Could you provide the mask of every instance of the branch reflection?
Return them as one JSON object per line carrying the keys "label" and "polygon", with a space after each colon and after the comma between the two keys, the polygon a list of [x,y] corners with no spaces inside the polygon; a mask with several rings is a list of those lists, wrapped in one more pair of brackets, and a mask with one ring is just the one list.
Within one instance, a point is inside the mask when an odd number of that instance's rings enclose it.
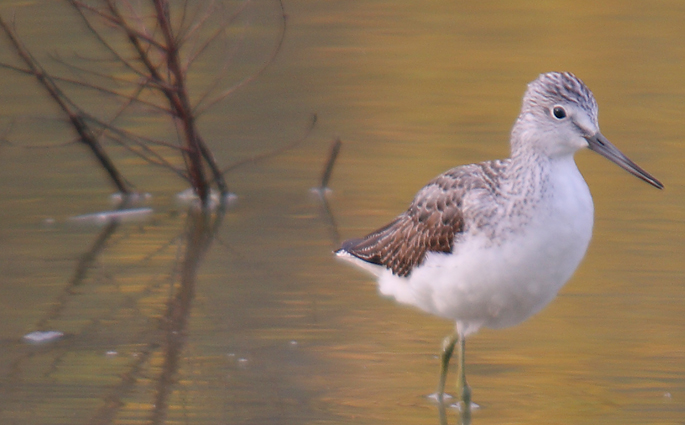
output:
{"label": "branch reflection", "polygon": [[[49,384],[61,395],[55,400],[67,409],[83,409],[77,402],[87,397],[99,399],[98,405],[87,414],[87,424],[111,424],[132,414],[147,423],[164,424],[173,402],[170,398],[178,388],[179,365],[187,339],[187,326],[192,310],[198,271],[223,222],[225,211],[221,209],[210,213],[191,207],[181,222],[183,226],[179,234],[177,215],[172,214],[153,223],[131,226],[115,221],[108,222],[98,233],[86,252],[80,255],[68,280],[51,299],[49,307],[32,327],[40,331],[56,330],[64,333],[64,337],[36,344],[21,340],[6,344],[3,356],[8,364],[0,390],[8,402],[0,405],[7,410],[9,400],[21,400],[26,388]],[[79,371],[76,377],[63,382],[65,374],[73,373],[74,367]],[[145,394],[139,403],[131,405],[129,401]],[[97,383],[106,377],[108,384],[102,387]],[[103,377],[97,370],[112,370]],[[76,387],[67,382],[74,379],[80,383]],[[92,393],[95,388],[103,388],[102,392]]]}
{"label": "branch reflection", "polygon": [[186,327],[194,296],[197,271],[221,224],[224,216],[224,210],[219,210],[215,216],[199,208],[191,208],[187,216],[185,235],[185,250],[178,262],[180,269],[178,275],[179,280],[177,289],[167,304],[167,311],[160,323],[160,329],[163,334],[163,360],[162,371],[157,381],[154,408],[151,420],[152,424],[159,424],[164,422],[168,407],[168,399],[176,381],[176,373],[178,369],[179,358],[185,343]]}

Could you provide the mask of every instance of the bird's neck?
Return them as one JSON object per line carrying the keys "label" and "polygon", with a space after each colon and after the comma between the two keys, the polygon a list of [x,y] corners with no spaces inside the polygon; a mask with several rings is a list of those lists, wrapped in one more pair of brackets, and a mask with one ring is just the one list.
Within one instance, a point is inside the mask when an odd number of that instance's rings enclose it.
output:
{"label": "bird's neck", "polygon": [[530,197],[532,193],[538,193],[542,192],[551,172],[552,162],[549,157],[532,149],[512,149],[512,153],[507,167],[503,177],[503,185],[502,189],[511,196],[526,196]]}

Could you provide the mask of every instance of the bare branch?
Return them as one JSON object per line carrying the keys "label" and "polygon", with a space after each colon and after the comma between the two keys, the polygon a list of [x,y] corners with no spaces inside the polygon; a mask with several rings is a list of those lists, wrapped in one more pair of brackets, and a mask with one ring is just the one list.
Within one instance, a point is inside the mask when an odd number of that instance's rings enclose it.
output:
{"label": "bare branch", "polygon": [[[11,119],[0,135],[0,142],[15,148],[26,149],[45,149],[60,148],[72,145],[80,141],[77,138],[66,142],[40,145],[36,144],[18,144],[10,140],[9,137],[13,131],[16,124],[17,119]],[[43,121],[47,119],[44,117],[32,117]],[[28,117],[22,117],[23,119],[30,118]],[[57,121],[63,121],[62,119]]]}
{"label": "bare branch", "polygon": [[[142,105],[150,107],[162,113],[170,114],[172,111],[158,104],[141,99],[138,97],[122,93],[106,88],[102,86],[68,78],[52,76],[52,80],[91,89],[102,93],[115,96],[124,100],[128,103],[138,103]],[[105,78],[109,77],[111,80],[123,82],[128,84],[135,85],[136,90],[141,90],[147,88],[160,90],[160,88],[156,83],[147,79],[134,83],[124,79],[117,79],[116,77],[98,73],[84,68],[77,67],[64,62],[64,65],[76,70],[81,71]]]}
{"label": "bare branch", "polygon": [[[225,31],[225,26],[231,23],[231,21],[238,15],[234,15],[221,23],[214,33],[207,37],[203,43],[193,52],[189,53],[187,58],[185,67],[187,73],[187,70],[194,61]],[[190,39],[189,37],[183,39],[184,42]]]}
{"label": "bare branch", "polygon": [[122,139],[112,134],[107,134],[107,138],[126,149],[130,152],[138,156],[150,164],[160,166],[170,170],[184,179],[188,181],[188,175],[181,169],[170,163],[155,151],[151,149],[143,143],[141,143],[135,140],[129,140],[142,150],[135,149]]}
{"label": "bare branch", "polygon": [[[146,106],[151,107],[164,113],[171,113],[171,111],[158,104],[150,102],[121,93],[115,91],[101,86],[92,84],[82,81],[75,80],[68,78],[56,76],[51,76],[52,81],[67,83],[95,90],[100,92],[118,97],[128,101],[134,101]],[[98,73],[88,69],[75,66],[64,61],[59,58],[53,57],[53,60],[67,67],[96,76],[104,78],[108,78],[116,82],[121,82],[129,84],[134,84],[138,87],[160,89],[160,87],[154,82],[148,80],[135,83],[125,79],[115,77],[111,75]],[[39,73],[31,69],[27,69],[2,62],[0,62],[0,67],[24,74],[33,76],[39,78]]]}
{"label": "bare branch", "polygon": [[[195,116],[199,117],[201,115],[214,105],[230,95],[240,88],[254,81],[272,64],[282,47],[285,37],[287,25],[287,15],[286,15],[282,0],[277,1],[280,5],[282,20],[282,25],[280,34],[275,48],[270,56],[260,69],[234,86],[224,91],[203,105],[200,101],[195,105],[194,110]],[[202,96],[201,100],[203,101],[208,96]]]}
{"label": "bare branch", "polygon": [[[179,29],[179,38],[181,41],[183,38],[180,34],[183,34],[184,30],[184,27],[186,20],[188,12],[188,0],[184,0],[182,9],[180,22],[178,27]],[[192,17],[191,22],[196,18]],[[212,0],[212,7],[214,3]]]}
{"label": "bare branch", "polygon": [[85,113],[84,112],[83,117],[86,121],[94,123],[99,126],[108,130],[108,131],[131,140],[138,140],[145,143],[171,149],[177,152],[181,152],[184,150],[180,147],[170,143],[146,137],[139,135],[116,126],[110,125],[89,114]]}
{"label": "bare branch", "polygon": [[121,56],[115,48],[105,40],[99,32],[94,28],[89,20],[85,15],[81,7],[81,3],[74,0],[69,0],[69,1],[80,16],[88,29],[100,44],[104,47],[119,61],[127,68],[140,77],[145,77],[145,74],[140,71],[130,62]]}
{"label": "bare branch", "polygon": [[[90,69],[81,61],[72,64],[55,54],[50,57],[64,68],[60,77],[50,75],[14,35],[15,31],[2,22],[0,31],[4,31],[25,66],[0,62],[0,67],[35,77],[67,116],[79,136],[79,141],[89,146],[110,174],[121,192],[127,192],[128,183],[119,175],[100,144],[100,138],[116,144],[152,164],[167,168],[189,181],[205,204],[209,196],[209,184],[215,183],[223,194],[229,192],[223,175],[246,163],[255,163],[280,154],[294,147],[308,136],[317,121],[315,116],[303,138],[276,149],[236,163],[222,171],[197,128],[197,118],[204,112],[242,87],[257,79],[274,61],[283,45],[287,27],[287,20],[282,0],[276,0],[280,8],[280,24],[276,45],[256,71],[233,86],[216,94],[243,39],[229,38],[225,29],[252,3],[246,0],[231,8],[219,5],[212,0],[205,7],[186,0],[173,3],[179,14],[172,22],[169,0],[151,0],[153,15],[148,15],[150,9],[130,0],[68,0],[98,44],[107,51],[102,57],[78,58],[99,64],[100,68]],[[135,106],[149,107],[170,117],[177,131],[178,144],[144,137],[118,127],[116,123]],[[186,74],[199,57],[218,47],[223,48],[219,75],[210,84],[195,104],[191,104]],[[118,100],[114,114],[106,118],[98,118],[82,110],[62,89],[65,84],[114,97]],[[133,49],[133,55],[126,54],[112,38],[122,35]],[[185,172],[179,165],[164,149],[171,149],[185,162]],[[210,23],[219,25],[216,29],[208,28]],[[118,73],[122,70],[127,74],[123,77]],[[204,176],[211,171],[212,179]]]}
{"label": "bare branch", "polygon": [[[138,80],[134,80],[116,76],[112,74],[98,72],[88,68],[78,66],[71,63],[54,54],[49,54],[50,58],[57,63],[75,72],[82,73],[101,78],[109,80],[117,84],[134,85],[136,86],[141,84],[140,79],[142,78],[146,81],[144,84],[148,85],[152,88],[157,89],[162,89],[158,86],[145,75],[138,76]],[[94,60],[91,58],[86,58],[76,53],[75,58],[91,61]]]}
{"label": "bare branch", "polygon": [[[120,0],[123,5],[128,11],[128,12],[132,18],[136,23],[138,27],[138,31],[143,34],[147,37],[154,38],[155,30],[151,33],[149,29],[145,23],[143,17],[139,14],[134,6],[130,1],[126,0]],[[142,4],[141,0],[136,2],[140,5]]]}
{"label": "bare branch", "polygon": [[333,168],[341,147],[342,143],[339,137],[332,142],[328,160],[327,159],[326,165],[322,174],[321,183],[319,188],[323,191],[328,187],[328,183],[332,174]]}
{"label": "bare branch", "polygon": [[[238,51],[238,45],[245,39],[243,34],[235,47],[230,54],[228,54],[224,60],[224,64],[218,73],[216,78],[212,82],[201,97],[197,100],[197,105],[201,104],[207,97],[211,95],[214,91],[224,79],[225,72],[227,71],[232,59]],[[186,66],[189,68],[192,64],[196,57],[191,57],[188,61]],[[202,52],[198,52],[198,56],[199,54]]]}
{"label": "bare branch", "polygon": [[113,127],[113,123],[117,120],[130,105],[137,100],[139,95],[141,94],[145,87],[144,85],[139,85],[136,90],[131,96],[129,101],[122,105],[118,111],[113,115],[107,124],[107,127],[103,126],[98,134],[98,137],[102,136],[105,132],[108,127]]}
{"label": "bare branch", "polygon": [[125,18],[120,15],[116,6],[111,0],[105,0],[106,3],[112,14],[108,14],[97,8],[88,5],[80,1],[74,0],[69,0],[75,7],[84,9],[89,11],[118,28],[125,29],[126,35],[131,35],[138,39],[143,41],[150,45],[155,47],[162,52],[166,51],[166,46],[162,45],[156,40],[143,32],[136,30],[129,25]]}
{"label": "bare branch", "polygon": [[186,40],[190,38],[198,29],[202,27],[207,20],[211,17],[215,8],[215,1],[212,0],[210,4],[205,8],[206,10],[202,17],[198,20],[197,16],[200,12],[200,8],[199,6],[194,9],[193,16],[188,21],[190,25],[187,29],[183,27],[186,20],[188,5],[188,1],[185,0],[181,22],[178,28],[177,38],[180,45],[184,44]]}
{"label": "bare branch", "polygon": [[74,104],[65,97],[54,81],[31,55],[0,16],[0,26],[19,57],[32,72],[39,82],[68,117],[73,127],[80,136],[80,141],[88,146],[108,173],[120,192],[125,193],[129,192],[128,186],[123,178],[99,143],[90,129],[83,120],[84,119],[69,107]]}
{"label": "bare branch", "polygon": [[0,62],[0,67],[14,71],[19,73],[31,75],[34,75],[32,71],[29,69],[22,68],[9,64],[2,62]]}
{"label": "bare branch", "polygon": [[311,122],[304,135],[300,138],[288,144],[268,152],[265,152],[239,161],[229,166],[222,171],[222,174],[226,174],[235,170],[236,169],[248,164],[254,164],[279,155],[295,147],[307,139],[309,135],[315,126],[317,121],[317,115],[314,114]]}

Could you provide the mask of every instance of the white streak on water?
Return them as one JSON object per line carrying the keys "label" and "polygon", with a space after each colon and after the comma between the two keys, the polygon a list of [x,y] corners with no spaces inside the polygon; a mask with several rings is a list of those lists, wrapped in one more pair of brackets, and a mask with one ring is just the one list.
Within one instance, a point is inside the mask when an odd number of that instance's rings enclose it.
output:
{"label": "white streak on water", "polygon": [[140,222],[146,220],[152,214],[153,210],[152,208],[137,208],[133,209],[129,209],[106,211],[92,213],[71,217],[67,219],[68,223],[83,225],[105,225],[114,221],[123,222]]}

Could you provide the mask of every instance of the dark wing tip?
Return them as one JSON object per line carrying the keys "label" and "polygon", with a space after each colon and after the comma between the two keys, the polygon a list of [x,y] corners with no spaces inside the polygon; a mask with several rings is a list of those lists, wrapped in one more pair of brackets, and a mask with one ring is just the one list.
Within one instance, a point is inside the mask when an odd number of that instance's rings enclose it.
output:
{"label": "dark wing tip", "polygon": [[382,248],[378,246],[376,240],[377,234],[373,233],[363,238],[355,238],[344,241],[339,249],[335,251],[335,255],[350,255],[370,264],[383,265],[378,249]]}
{"label": "dark wing tip", "polygon": [[367,256],[367,252],[368,247],[366,245],[370,244],[370,242],[373,247],[373,242],[371,239],[372,233],[363,238],[355,238],[346,240],[342,243],[340,248],[334,252],[339,253],[344,252],[359,258],[365,261],[371,261]]}
{"label": "dark wing tip", "polygon": [[363,241],[363,239],[359,238],[353,238],[355,239],[351,239],[344,241],[341,245],[341,247],[335,250],[333,254],[339,255],[343,253],[346,253],[354,255],[354,249],[359,243]]}
{"label": "dark wing tip", "polygon": [[342,242],[341,248],[336,251],[336,253],[341,251],[345,251],[349,252],[354,251],[354,249],[357,245],[363,241],[363,239],[361,238],[355,238],[344,241],[343,244]]}

